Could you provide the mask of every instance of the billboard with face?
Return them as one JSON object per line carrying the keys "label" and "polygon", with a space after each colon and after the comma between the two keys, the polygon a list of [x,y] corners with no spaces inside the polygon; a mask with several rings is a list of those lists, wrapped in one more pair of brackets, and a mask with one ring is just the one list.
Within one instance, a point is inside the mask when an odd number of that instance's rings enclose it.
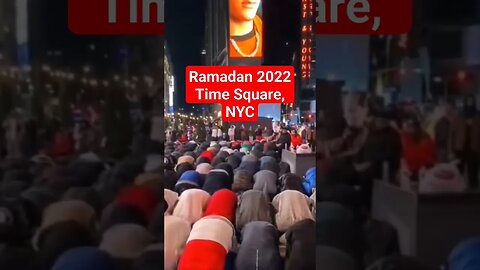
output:
{"label": "billboard with face", "polygon": [[229,0],[229,57],[232,62],[237,62],[239,65],[238,61],[245,62],[251,64],[248,58],[253,59],[261,59],[263,56],[263,33],[262,10],[261,0]]}

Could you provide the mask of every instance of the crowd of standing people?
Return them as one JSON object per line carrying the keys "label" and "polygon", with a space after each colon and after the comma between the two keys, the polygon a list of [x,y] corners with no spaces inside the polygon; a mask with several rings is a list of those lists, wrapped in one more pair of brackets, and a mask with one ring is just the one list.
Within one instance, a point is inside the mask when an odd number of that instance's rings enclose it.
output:
{"label": "crowd of standing people", "polygon": [[[283,149],[295,151],[306,151],[315,152],[315,140],[316,136],[315,129],[315,125],[311,123],[307,123],[296,125],[287,125],[283,123],[273,122],[269,125],[263,125],[257,124],[253,125],[237,124],[226,125],[222,126],[215,122],[208,122],[200,128],[191,123],[189,123],[181,129],[176,129],[169,126],[166,131],[166,137],[169,142],[178,140],[184,143],[191,140],[199,142],[208,141],[226,141],[231,142],[235,141],[266,142],[272,142],[278,144]],[[308,151],[305,146],[309,147]]]}

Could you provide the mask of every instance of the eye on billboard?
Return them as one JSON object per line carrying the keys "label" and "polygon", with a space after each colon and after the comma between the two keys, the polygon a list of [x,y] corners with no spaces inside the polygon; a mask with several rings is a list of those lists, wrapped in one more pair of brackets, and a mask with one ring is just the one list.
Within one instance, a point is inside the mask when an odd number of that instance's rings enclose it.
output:
{"label": "eye on billboard", "polygon": [[246,58],[252,58],[261,59],[263,56],[263,32],[262,9],[262,5],[261,0],[229,0],[229,58],[232,60],[240,60],[243,58],[245,62],[249,62]]}

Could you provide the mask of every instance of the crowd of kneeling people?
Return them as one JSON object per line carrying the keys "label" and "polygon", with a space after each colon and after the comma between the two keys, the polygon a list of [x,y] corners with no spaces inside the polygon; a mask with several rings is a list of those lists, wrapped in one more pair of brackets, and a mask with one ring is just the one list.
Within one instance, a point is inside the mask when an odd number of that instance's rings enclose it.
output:
{"label": "crowd of kneeling people", "polygon": [[315,168],[309,169],[303,177],[290,172],[288,164],[280,161],[279,151],[274,143],[246,142],[217,142],[197,144],[193,142],[179,145],[167,142],[165,165],[165,199],[168,206],[165,216],[165,269],[253,269],[315,269],[315,178]]}
{"label": "crowd of kneeling people", "polygon": [[0,270],[114,270],[161,269],[163,265],[163,221],[164,213],[162,177],[163,171],[163,143],[153,143],[148,156],[130,156],[117,160],[109,160],[91,152],[73,156],[52,157],[42,154],[29,158],[1,160],[0,174]]}
{"label": "crowd of kneeling people", "polygon": [[[113,270],[186,269],[199,270],[234,269],[238,270],[261,269],[338,270],[439,269],[439,266],[427,266],[416,259],[400,256],[396,231],[391,225],[370,219],[362,210],[357,189],[342,182],[342,172],[326,164],[319,164],[301,176],[291,173],[288,164],[281,162],[279,149],[274,144],[257,142],[220,142],[210,143],[180,143],[152,144],[148,156],[131,156],[112,161],[89,152],[73,157],[52,158],[41,154],[30,159],[2,160],[0,168],[0,270]],[[480,270],[480,239],[471,239],[458,245],[445,260],[449,270]]]}

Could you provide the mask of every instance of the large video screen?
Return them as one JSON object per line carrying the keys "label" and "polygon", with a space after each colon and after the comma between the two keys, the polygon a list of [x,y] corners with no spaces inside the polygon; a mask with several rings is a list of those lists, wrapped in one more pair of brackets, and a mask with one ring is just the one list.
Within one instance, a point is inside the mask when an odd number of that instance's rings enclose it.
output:
{"label": "large video screen", "polygon": [[262,5],[261,0],[229,0],[229,58],[235,62],[244,59],[244,62],[251,62],[247,59],[261,59],[263,56],[263,32],[262,9]]}

